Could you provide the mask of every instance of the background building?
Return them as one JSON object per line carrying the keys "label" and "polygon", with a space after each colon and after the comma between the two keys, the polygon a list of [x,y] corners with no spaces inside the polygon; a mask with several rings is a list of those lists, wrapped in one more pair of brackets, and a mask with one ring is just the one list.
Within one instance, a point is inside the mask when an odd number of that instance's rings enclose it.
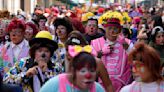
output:
{"label": "background building", "polygon": [[116,3],[125,5],[123,4],[128,3],[135,5],[136,6],[141,4],[146,5],[146,4],[150,6],[159,5],[157,4],[162,4],[164,5],[163,0],[0,0],[0,10],[7,10],[12,13],[16,13],[15,14],[18,12],[16,11],[20,9],[28,13],[32,13],[33,12],[36,5],[39,5],[43,7],[43,8],[45,7],[49,7],[50,5],[54,5],[54,4],[58,5],[59,3],[59,5],[64,4],[68,6],[70,6],[77,3],[82,2],[86,2],[93,1],[95,3],[101,3],[99,2],[107,4]]}
{"label": "background building", "polygon": [[33,10],[37,3],[37,0],[0,0],[0,10],[7,10],[11,13],[12,13],[16,14],[18,9],[19,11],[20,9],[24,11],[29,13],[33,12]]}

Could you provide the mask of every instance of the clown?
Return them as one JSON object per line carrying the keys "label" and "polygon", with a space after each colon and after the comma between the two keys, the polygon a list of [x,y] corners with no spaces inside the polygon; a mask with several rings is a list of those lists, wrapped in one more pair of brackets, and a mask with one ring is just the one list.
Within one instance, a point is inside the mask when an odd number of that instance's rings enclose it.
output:
{"label": "clown", "polygon": [[134,80],[134,82],[133,83],[122,88],[120,92],[163,92],[164,90],[164,83],[163,78],[161,74],[161,67],[160,62],[161,62],[158,54],[153,48],[143,43],[140,42],[134,45],[135,49],[133,49],[130,53],[128,58],[132,65],[132,69]]}
{"label": "clown", "polygon": [[[129,80],[131,76],[130,69],[130,67],[127,62],[127,55],[125,50],[123,46],[124,41],[125,43],[124,37],[120,34],[121,32],[122,26],[120,24],[120,20],[116,18],[111,18],[107,19],[105,24],[102,25],[105,27],[106,31],[105,37],[102,37],[91,41],[91,44],[93,47],[98,53],[98,57],[101,58],[101,59],[105,66],[108,72],[108,73],[116,92],[120,92],[119,91],[124,85],[128,84]],[[101,84],[101,81],[100,82]]]}
{"label": "clown", "polygon": [[22,21],[17,19],[13,19],[9,24],[7,30],[9,34],[11,42],[6,43],[3,47],[2,45],[0,59],[1,66],[0,64],[0,73],[1,71],[3,75],[5,73],[18,61],[20,61],[20,59],[25,57],[28,56],[29,46],[28,42],[26,42],[28,41],[24,39],[25,31],[25,23]]}
{"label": "clown", "polygon": [[39,90],[44,83],[49,79],[56,75],[56,71],[54,67],[54,65],[51,61],[51,56],[52,56],[54,51],[58,48],[58,46],[56,42],[52,40],[52,35],[47,31],[40,31],[36,36],[36,37],[29,41],[30,48],[29,53],[30,57],[27,57],[23,58],[12,67],[8,73],[4,76],[3,80],[5,83],[18,84],[23,87],[24,92],[39,92]]}
{"label": "clown", "polygon": [[[101,85],[95,82],[96,76],[96,71],[97,67],[95,58],[90,53],[83,51],[81,52],[79,52],[73,59],[71,63],[71,72],[69,73],[64,74],[60,74],[49,81],[41,88],[40,92],[105,92]],[[72,53],[69,53],[73,56],[75,56],[71,54]],[[71,47],[74,48],[74,47],[75,46]]]}
{"label": "clown", "polygon": [[[91,51],[90,47],[88,43],[85,39],[83,34],[78,31],[74,31],[70,33],[68,38],[66,42],[65,41],[66,53],[66,60],[65,64],[66,68],[66,72],[70,72],[71,70],[71,64],[73,57],[68,53],[70,52],[68,48],[69,48],[69,45],[75,46],[75,50],[74,48],[72,49],[71,54],[75,55],[76,53],[81,51],[82,50],[84,50],[88,52]],[[97,67],[96,74],[97,72],[97,78],[99,77],[102,81],[104,87],[107,92],[114,92],[111,81],[109,78],[107,71],[104,65],[100,60],[101,59],[95,58],[96,59]],[[92,53],[93,53],[95,57],[97,53],[92,49]],[[96,81],[98,81],[97,79]],[[82,49],[81,48],[82,46]]]}
{"label": "clown", "polygon": [[38,32],[40,30],[38,30],[36,25],[31,22],[28,22],[24,25],[26,25],[25,35],[25,39],[28,41],[35,37],[35,36]]}

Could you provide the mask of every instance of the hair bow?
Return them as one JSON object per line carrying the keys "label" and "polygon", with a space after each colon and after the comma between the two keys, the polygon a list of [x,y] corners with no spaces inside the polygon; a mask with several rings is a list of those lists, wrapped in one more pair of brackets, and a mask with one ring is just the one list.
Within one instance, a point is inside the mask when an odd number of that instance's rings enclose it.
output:
{"label": "hair bow", "polygon": [[73,45],[75,46],[71,45],[68,47],[68,51],[71,56],[74,57],[80,53],[81,52],[86,52],[90,53],[95,56],[97,55],[96,51],[89,45],[87,45],[83,47],[79,45]]}

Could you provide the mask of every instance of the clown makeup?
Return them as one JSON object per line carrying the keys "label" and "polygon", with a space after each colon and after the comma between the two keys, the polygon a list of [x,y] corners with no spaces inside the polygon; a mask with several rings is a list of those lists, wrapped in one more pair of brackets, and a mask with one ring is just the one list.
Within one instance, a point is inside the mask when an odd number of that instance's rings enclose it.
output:
{"label": "clown makeup", "polygon": [[135,81],[140,82],[142,81],[142,79],[140,75],[140,73],[144,73],[145,71],[142,63],[139,62],[135,60],[134,59],[132,67],[133,77],[135,80]]}
{"label": "clown makeup", "polygon": [[120,29],[116,27],[108,27],[107,30],[109,34],[107,35],[116,36],[120,33]]}
{"label": "clown makeup", "polygon": [[[118,28],[114,27],[109,27],[107,28],[106,29],[106,35],[105,33],[106,38],[109,38],[107,39],[114,42],[116,40],[119,33],[116,33],[120,30]],[[115,30],[115,31],[114,32],[114,30]]]}
{"label": "clown makeup", "polygon": [[133,66],[133,71],[135,72],[139,72],[137,71],[144,73],[144,64],[141,62],[134,60],[133,63],[132,68]]}
{"label": "clown makeup", "polygon": [[98,25],[96,21],[94,20],[89,20],[86,26],[86,33],[89,35],[95,35],[98,29]]}
{"label": "clown makeup", "polygon": [[135,81],[142,82],[140,81],[145,82],[152,82],[152,76],[151,71],[144,65],[145,64],[140,61],[136,60],[134,60],[133,63],[132,68],[133,76],[135,80]]}
{"label": "clown makeup", "polygon": [[46,22],[46,20],[45,19],[41,19],[38,24],[39,24],[39,27],[44,27]]}
{"label": "clown makeup", "polygon": [[26,40],[28,40],[28,41],[32,39],[33,35],[33,29],[31,27],[27,26],[26,25],[25,36]]}
{"label": "clown makeup", "polygon": [[65,26],[61,25],[59,25],[56,30],[57,36],[62,39],[65,38],[66,38],[67,34],[67,30]]}
{"label": "clown makeup", "polygon": [[38,48],[35,52],[35,60],[38,64],[44,62],[48,63],[48,62],[50,59],[50,52],[48,48],[46,47],[42,47]]}
{"label": "clown makeup", "polygon": [[35,62],[37,62],[39,67],[40,67],[43,72],[47,70],[48,65],[47,65],[50,59],[50,52],[48,48],[46,47],[42,47],[38,48],[35,52]]}
{"label": "clown makeup", "polygon": [[15,44],[19,44],[21,41],[22,43],[22,41],[24,38],[24,31],[22,29],[18,28],[14,29],[12,29],[9,33],[11,41]]}
{"label": "clown makeup", "polygon": [[33,29],[29,26],[27,24],[25,32],[33,33]]}
{"label": "clown makeup", "polygon": [[96,69],[85,67],[81,68],[81,69],[76,71],[76,84],[77,84],[79,88],[83,89],[87,89],[92,86],[96,78]]}

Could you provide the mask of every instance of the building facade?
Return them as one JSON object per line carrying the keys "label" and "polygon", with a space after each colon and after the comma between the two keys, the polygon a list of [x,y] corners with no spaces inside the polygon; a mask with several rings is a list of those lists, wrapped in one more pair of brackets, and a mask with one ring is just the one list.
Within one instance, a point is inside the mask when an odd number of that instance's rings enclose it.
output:
{"label": "building facade", "polygon": [[[34,9],[36,5],[39,5],[43,7],[49,7],[50,5],[57,4],[57,2],[55,1],[58,1],[58,3],[62,0],[0,0],[0,10],[7,10],[11,13],[17,14],[16,13],[18,12],[16,11],[20,9],[26,12],[27,13],[33,13]],[[151,6],[159,4],[163,4],[163,0],[92,0],[95,1],[104,1],[109,4],[112,3],[116,3],[123,4],[123,5],[127,3],[128,3],[132,4],[136,6],[141,2],[145,1]],[[89,0],[84,0],[87,1],[91,1]]]}
{"label": "building facade", "polygon": [[20,9],[28,13],[32,13],[37,3],[37,0],[0,0],[0,10],[7,10],[12,14],[16,14],[18,9],[19,11]]}

